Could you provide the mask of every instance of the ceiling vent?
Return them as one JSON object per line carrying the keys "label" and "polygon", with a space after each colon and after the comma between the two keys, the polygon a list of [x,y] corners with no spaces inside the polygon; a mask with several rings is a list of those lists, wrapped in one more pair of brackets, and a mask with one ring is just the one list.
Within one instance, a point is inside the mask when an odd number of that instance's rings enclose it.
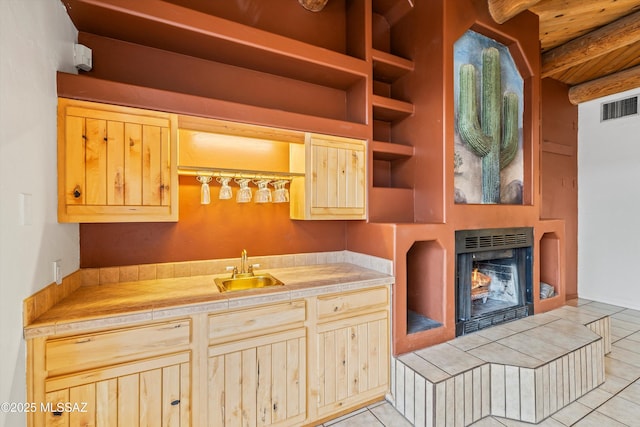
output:
{"label": "ceiling vent", "polygon": [[623,117],[638,114],[638,96],[631,97],[607,103],[603,103],[601,106],[601,121],[606,121]]}

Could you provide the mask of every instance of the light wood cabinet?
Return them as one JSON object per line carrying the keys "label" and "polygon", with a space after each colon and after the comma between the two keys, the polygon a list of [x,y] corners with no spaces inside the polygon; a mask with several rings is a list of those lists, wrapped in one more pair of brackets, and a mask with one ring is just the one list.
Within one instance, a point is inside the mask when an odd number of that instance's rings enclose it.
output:
{"label": "light wood cabinet", "polygon": [[177,196],[176,116],[167,113],[59,98],[58,117],[58,221],[63,222],[123,222],[146,221],[178,221]]}
{"label": "light wood cabinet", "polygon": [[294,178],[291,185],[290,215],[292,219],[366,219],[366,141],[340,137],[307,133],[303,153],[300,147],[291,146],[293,150],[290,157],[292,172],[305,172],[305,178]]}
{"label": "light wood cabinet", "polygon": [[312,373],[309,377],[315,379],[310,386],[315,397],[316,418],[321,419],[381,397],[387,392],[389,385],[389,331],[388,288],[381,287],[363,291],[317,297],[316,304],[318,324],[315,328],[313,358],[310,362]]}
{"label": "light wood cabinet", "polygon": [[128,427],[159,426],[190,426],[190,374],[189,352],[169,356],[154,358],[132,363],[108,367],[46,380],[46,406],[52,410],[45,413],[45,426],[81,426],[90,425],[98,427],[124,426]]}
{"label": "light wood cabinet", "polygon": [[39,405],[36,411],[29,414],[29,426],[75,426],[86,425],[111,427],[116,426],[191,426],[191,323],[189,319],[140,326],[58,337],[44,337],[28,341],[28,357],[29,400]]}
{"label": "light wood cabinet", "polygon": [[[304,323],[306,317],[305,302],[301,300],[288,304],[278,304],[252,309],[211,316],[210,321],[210,341],[219,343],[208,348],[208,380],[207,425],[224,427],[237,426],[300,426],[306,418],[306,330]],[[247,337],[239,340],[233,337]]]}
{"label": "light wood cabinet", "polygon": [[[355,291],[315,296],[296,300],[228,310],[211,314],[203,312],[182,319],[123,327],[111,327],[86,333],[46,336],[27,339],[27,363],[28,401],[42,403],[47,410],[28,414],[28,425],[34,427],[93,425],[113,427],[122,426],[276,426],[281,427],[307,425],[335,416],[382,398],[389,388],[389,290],[387,285]],[[81,406],[64,407],[64,403]]]}

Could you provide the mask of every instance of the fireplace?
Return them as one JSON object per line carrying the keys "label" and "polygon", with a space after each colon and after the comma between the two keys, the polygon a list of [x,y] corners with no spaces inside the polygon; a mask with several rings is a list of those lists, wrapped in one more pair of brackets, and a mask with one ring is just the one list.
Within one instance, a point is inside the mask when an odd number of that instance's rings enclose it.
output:
{"label": "fireplace", "polygon": [[533,228],[503,228],[498,229],[464,230],[456,231],[455,239],[456,259],[456,337],[505,322],[525,317],[533,313],[532,266]]}

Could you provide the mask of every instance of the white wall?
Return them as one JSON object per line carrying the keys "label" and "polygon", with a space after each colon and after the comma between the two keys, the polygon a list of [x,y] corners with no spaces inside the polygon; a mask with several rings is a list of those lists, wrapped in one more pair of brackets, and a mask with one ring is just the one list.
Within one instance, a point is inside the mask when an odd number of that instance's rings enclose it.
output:
{"label": "white wall", "polygon": [[578,182],[579,186],[578,207],[578,292],[581,298],[592,299],[631,308],[640,309],[640,115],[635,115],[600,123],[600,104],[640,94],[640,88],[581,104],[579,110]]}
{"label": "white wall", "polygon": [[[52,282],[51,262],[61,258],[63,274],[68,275],[79,267],[79,244],[78,225],[57,223],[56,118],[56,71],[76,72],[73,66],[73,44],[77,38],[77,34],[60,0],[0,0],[0,333],[0,402],[24,402],[26,398],[25,343],[22,337],[22,300]],[[24,414],[7,414],[0,411],[0,426],[20,426],[26,423]],[[25,225],[21,217],[21,194],[26,194],[29,206]]]}

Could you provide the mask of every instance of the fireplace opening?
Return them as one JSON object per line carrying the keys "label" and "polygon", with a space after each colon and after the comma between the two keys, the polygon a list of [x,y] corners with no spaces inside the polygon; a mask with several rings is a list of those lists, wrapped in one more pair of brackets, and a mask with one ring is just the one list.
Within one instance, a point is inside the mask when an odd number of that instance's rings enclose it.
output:
{"label": "fireplace opening", "polygon": [[533,314],[532,281],[532,262],[533,228],[509,228],[502,229],[464,230],[456,231],[456,336],[462,335],[505,322],[518,319]]}

